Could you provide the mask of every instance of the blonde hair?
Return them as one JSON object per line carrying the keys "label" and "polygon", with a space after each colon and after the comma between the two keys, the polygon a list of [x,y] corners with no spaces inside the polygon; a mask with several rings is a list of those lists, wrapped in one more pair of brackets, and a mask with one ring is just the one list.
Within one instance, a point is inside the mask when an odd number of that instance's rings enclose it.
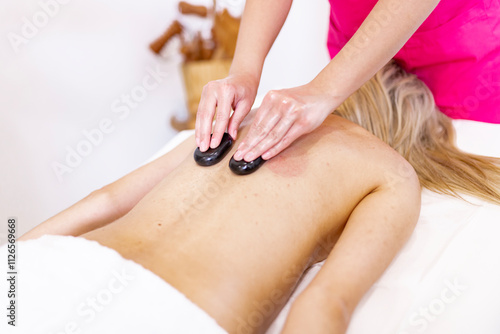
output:
{"label": "blonde hair", "polygon": [[437,109],[432,94],[425,84],[415,76],[405,72],[392,60],[370,80],[344,102],[334,113],[362,126],[396,150],[414,167],[422,186],[436,192],[461,198],[460,194],[471,195],[496,204],[500,204],[500,159],[480,156],[462,152],[454,144],[455,135],[451,120]]}

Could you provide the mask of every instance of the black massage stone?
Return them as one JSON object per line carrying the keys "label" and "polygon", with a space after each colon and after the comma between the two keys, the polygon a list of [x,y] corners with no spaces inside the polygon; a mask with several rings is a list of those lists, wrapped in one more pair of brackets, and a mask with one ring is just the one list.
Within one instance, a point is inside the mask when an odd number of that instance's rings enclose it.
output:
{"label": "black massage stone", "polygon": [[199,148],[196,149],[194,153],[194,159],[197,164],[201,166],[211,166],[216,164],[220,162],[230,150],[233,143],[233,139],[228,133],[224,133],[220,145],[216,148],[210,148],[205,152],[201,152]]}
{"label": "black massage stone", "polygon": [[232,172],[238,175],[246,175],[250,174],[254,172],[258,169],[264,164],[265,160],[260,157],[250,162],[246,162],[245,160],[236,161],[233,156],[229,162],[229,166]]}

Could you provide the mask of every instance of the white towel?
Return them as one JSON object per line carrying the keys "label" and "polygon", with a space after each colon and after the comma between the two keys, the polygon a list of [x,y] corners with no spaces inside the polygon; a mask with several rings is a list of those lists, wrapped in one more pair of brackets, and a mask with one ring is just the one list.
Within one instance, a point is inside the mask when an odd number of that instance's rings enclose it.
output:
{"label": "white towel", "polygon": [[[227,333],[208,314],[155,274],[132,261],[124,259],[119,253],[96,242],[80,238],[61,236],[44,236],[39,239],[22,242],[18,242],[18,279],[17,286],[18,296],[17,327],[11,333],[42,334],[76,333],[104,334],[115,333],[174,333],[191,334],[208,333],[212,334]],[[6,258],[6,247],[0,249],[1,258]]]}

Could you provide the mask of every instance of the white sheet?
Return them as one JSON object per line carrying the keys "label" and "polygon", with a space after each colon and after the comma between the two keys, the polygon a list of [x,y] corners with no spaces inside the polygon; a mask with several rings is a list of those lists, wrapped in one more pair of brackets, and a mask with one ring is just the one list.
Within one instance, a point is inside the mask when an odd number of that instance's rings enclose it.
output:
{"label": "white sheet", "polygon": [[[365,296],[357,308],[352,318],[348,334],[394,333],[398,334],[431,333],[441,334],[445,333],[462,334],[478,333],[485,334],[500,334],[500,241],[500,207],[467,196],[468,202],[424,190],[422,194],[422,208],[420,218],[412,237],[384,274]],[[465,151],[478,154],[500,157],[500,125],[487,124],[463,120],[453,122],[457,132],[457,145]],[[320,270],[322,264],[317,264],[310,269],[288,303],[269,329],[266,334],[278,334],[284,323],[292,302]],[[194,131],[185,131],[180,133],[162,148],[151,160],[164,154],[188,137]]]}

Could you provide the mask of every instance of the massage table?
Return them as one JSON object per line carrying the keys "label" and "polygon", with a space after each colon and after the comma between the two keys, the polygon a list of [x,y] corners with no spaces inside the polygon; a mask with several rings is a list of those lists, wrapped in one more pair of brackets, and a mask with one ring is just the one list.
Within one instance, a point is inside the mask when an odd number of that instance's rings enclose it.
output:
{"label": "massage table", "polygon": [[[347,334],[407,334],[420,333],[443,334],[500,334],[500,207],[469,196],[460,199],[434,193],[424,189],[422,193],[422,206],[420,218],[413,234],[380,278],[365,295],[355,310]],[[203,311],[157,276],[131,261],[123,259],[115,250],[100,246],[97,242],[74,237],[44,236],[36,240],[19,243],[19,293],[18,297],[19,328],[7,326],[5,317],[0,327],[0,333],[75,333],[82,329],[81,333],[193,333],[220,334],[224,331]],[[458,134],[457,143],[463,150],[500,157],[500,126],[463,121],[454,121]],[[306,270],[290,298],[265,334],[278,334],[282,329],[293,301],[304,290],[324,264],[319,262]],[[178,145],[194,131],[184,131],[177,135],[148,161],[154,160]],[[7,291],[5,277],[0,283],[1,291]],[[0,248],[1,257],[6,258],[6,246]],[[6,293],[1,299],[6,306]]]}
{"label": "massage table", "polygon": [[[413,234],[382,276],[365,295],[354,312],[347,334],[383,334],[387,333],[404,334],[422,333],[451,334],[500,334],[500,207],[466,195],[461,199],[435,193],[425,189],[422,192],[422,205],[420,217]],[[457,133],[457,145],[466,152],[496,157],[500,157],[500,125],[459,120],[453,122]],[[322,267],[322,262],[309,267],[287,303],[265,334],[277,334],[281,331],[292,303],[307,286]],[[153,160],[171,150],[195,131],[182,131],[147,161]]]}

